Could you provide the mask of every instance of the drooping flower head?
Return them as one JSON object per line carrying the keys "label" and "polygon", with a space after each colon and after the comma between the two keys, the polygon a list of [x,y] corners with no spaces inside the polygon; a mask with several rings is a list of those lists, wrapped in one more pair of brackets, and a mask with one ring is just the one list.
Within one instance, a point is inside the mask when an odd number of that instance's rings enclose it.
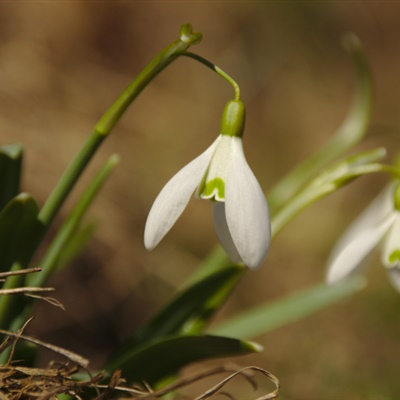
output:
{"label": "drooping flower head", "polygon": [[220,134],[208,149],[178,172],[164,187],[156,199],[151,209],[146,223],[144,239],[146,248],[150,250],[155,247],[172,227],[183,211],[195,191],[198,198],[207,199],[213,201],[213,211],[214,223],[218,238],[231,260],[235,262],[242,261],[251,268],[256,268],[261,265],[268,251],[270,240],[270,223],[268,207],[263,191],[247,163],[243,152],[242,137],[244,128],[245,110],[243,103],[239,100],[232,100],[226,105],[223,115]]}
{"label": "drooping flower head", "polygon": [[396,289],[400,291],[400,183],[396,182],[385,189],[361,215],[353,222],[334,248],[328,266],[327,281],[331,284],[341,281],[351,274],[357,272],[362,265],[367,257],[378,244],[382,241],[382,250],[381,261],[383,265],[387,270],[391,280]]}

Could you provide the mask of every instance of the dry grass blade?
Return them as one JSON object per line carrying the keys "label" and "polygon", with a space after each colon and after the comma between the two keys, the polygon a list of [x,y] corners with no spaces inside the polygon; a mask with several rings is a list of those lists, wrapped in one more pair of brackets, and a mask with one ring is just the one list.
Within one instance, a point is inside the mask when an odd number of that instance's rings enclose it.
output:
{"label": "dry grass blade", "polygon": [[[93,387],[105,377],[101,372],[89,380],[77,382],[71,378],[80,368],[76,366],[71,367],[67,364],[63,364],[56,368],[51,368],[45,369],[22,367],[6,366],[0,367],[0,400],[15,400],[19,399],[30,400],[56,400],[58,395],[63,394],[69,395],[76,399],[80,398],[78,394],[82,392],[85,387]],[[101,399],[99,394],[97,399]],[[109,397],[104,397],[102,399],[106,399]]]}
{"label": "dry grass blade", "polygon": [[15,339],[8,336],[0,345],[0,354],[7,348],[12,345],[15,341]]}
{"label": "dry grass blade", "polygon": [[[252,366],[238,369],[238,367],[228,366],[220,366],[194,375],[190,377],[177,380],[172,384],[158,390],[154,391],[147,387],[141,389],[124,387],[122,386],[114,386],[114,389],[128,393],[136,400],[145,400],[156,399],[188,386],[194,383],[215,375],[223,373],[232,373],[227,377],[213,387],[194,399],[195,400],[205,400],[217,394],[226,396],[231,399],[235,397],[226,392],[222,392],[221,389],[230,381],[239,376],[243,377],[252,385],[253,389],[257,389],[257,385],[254,379],[254,373],[259,372],[270,380],[275,386],[275,390],[256,399],[257,400],[273,400],[278,398],[280,386],[278,378],[266,370],[258,367]],[[99,388],[105,388],[106,386],[99,385]]]}
{"label": "dry grass blade", "polygon": [[114,389],[114,387],[123,383],[120,377],[120,373],[114,374],[104,393],[100,393],[98,385],[104,378],[104,373],[98,373],[93,378],[87,370],[86,371],[89,375],[89,379],[74,379],[74,375],[80,371],[82,367],[86,368],[90,362],[86,359],[74,353],[59,347],[43,342],[22,334],[22,333],[31,320],[28,320],[21,329],[16,333],[0,330],[1,334],[8,335],[0,346],[0,353],[10,346],[12,347],[10,359],[11,361],[16,343],[20,340],[25,340],[43,347],[62,355],[68,358],[68,362],[60,364],[56,367],[52,365],[48,368],[35,368],[16,365],[9,361],[6,365],[0,365],[0,400],[58,400],[58,395],[63,394],[77,400],[83,399],[78,394],[85,393],[86,389],[94,390],[97,395],[93,396],[93,392],[90,398],[98,400],[106,400],[111,399],[111,393]]}
{"label": "dry grass blade", "polygon": [[[18,340],[18,338],[13,337],[9,335],[7,335],[7,339],[3,342],[6,343],[9,339],[9,345],[11,345],[11,352],[9,357],[8,364],[10,363],[13,357]],[[18,335],[21,335],[29,324],[33,319],[33,317],[31,317],[31,318],[27,320],[21,328],[17,331]],[[4,347],[7,348],[8,346]]]}
{"label": "dry grass blade", "polygon": [[241,375],[246,377],[245,373],[249,371],[255,371],[259,372],[268,378],[272,382],[273,382],[276,388],[274,391],[266,395],[257,398],[256,400],[270,400],[277,399],[279,394],[280,384],[278,378],[266,370],[259,367],[254,366],[250,366],[241,369],[232,374],[210,389],[195,399],[196,400],[204,400],[209,398],[220,391],[220,389],[226,385],[230,381],[236,377]]}
{"label": "dry grass blade", "polygon": [[19,288],[9,289],[0,289],[0,295],[5,295],[22,294],[20,293],[25,294],[33,292],[50,292],[55,290],[54,288],[50,288],[44,287],[46,288],[34,287],[17,287]]}
{"label": "dry grass blade", "polygon": [[89,360],[88,360],[81,356],[75,353],[65,349],[58,346],[53,345],[28,336],[23,335],[20,333],[15,333],[0,329],[0,333],[16,339],[17,340],[21,339],[35,344],[44,348],[46,348],[65,357],[71,361],[75,363],[84,368],[87,368],[89,364]]}
{"label": "dry grass blade", "polygon": [[[37,293],[51,292],[55,290],[54,288],[46,287],[18,287],[11,289],[0,289],[0,295],[14,295],[23,294],[24,296],[33,298],[45,301],[52,305],[60,308],[66,310],[63,304],[56,299],[51,297],[46,297],[38,295]],[[9,271],[0,273],[0,282],[4,282],[8,277],[19,275],[23,275],[42,271],[42,268],[36,267],[37,268],[32,268],[15,271]]]}
{"label": "dry grass blade", "polygon": [[38,267],[33,267],[35,268],[31,268],[13,271],[0,272],[0,279],[4,279],[11,276],[22,275],[38,272],[42,271],[42,268]]}
{"label": "dry grass blade", "polygon": [[30,293],[25,293],[25,296],[33,298],[44,301],[54,306],[63,309],[61,310],[65,310],[65,308],[63,304],[61,302],[54,298],[50,297],[46,297]]}
{"label": "dry grass blade", "polygon": [[99,394],[98,400],[104,400],[108,398],[112,391],[114,391],[116,387],[120,384],[124,382],[121,378],[121,374],[122,374],[120,370],[116,370],[118,371],[115,371],[110,380],[109,384],[105,388],[104,392],[100,395]]}

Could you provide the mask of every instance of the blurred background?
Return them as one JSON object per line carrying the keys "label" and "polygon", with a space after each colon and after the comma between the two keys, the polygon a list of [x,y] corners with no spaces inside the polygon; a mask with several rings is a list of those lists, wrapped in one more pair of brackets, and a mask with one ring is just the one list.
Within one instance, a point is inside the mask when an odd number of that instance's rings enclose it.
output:
{"label": "blurred background", "polygon": [[[355,79],[351,61],[340,45],[342,34],[351,31],[360,37],[370,61],[374,77],[376,100],[368,136],[354,151],[387,145],[390,160],[397,153],[400,133],[400,53],[398,48],[400,3],[377,1],[135,1],[97,2],[75,1],[0,2],[0,143],[23,142],[26,148],[24,187],[42,203],[103,112],[155,54],[178,37],[180,24],[190,22],[205,35],[201,44],[191,49],[216,63],[239,82],[247,109],[247,123],[244,143],[247,159],[266,192],[289,170],[323,144],[338,127],[352,101]],[[151,254],[144,249],[142,235],[147,214],[159,190],[173,174],[207,147],[218,134],[222,110],[233,95],[231,87],[206,68],[190,59],[180,59],[163,72],[138,98],[100,150],[63,212],[67,211],[95,171],[114,153],[121,155],[121,162],[89,213],[99,226],[87,250],[50,283],[57,288],[57,297],[66,307],[65,313],[45,303],[40,306],[30,332],[41,338],[69,348],[91,359],[93,367],[99,366],[118,343],[162,305],[196,268],[216,244],[209,203],[194,200],[162,243]],[[282,399],[400,399],[399,369],[400,365],[400,294],[393,289],[375,253],[368,271],[369,286],[350,300],[256,340],[265,346],[264,353],[236,360],[243,365],[256,364],[276,374],[282,382]],[[324,281],[326,257],[341,232],[386,183],[386,176],[368,176],[304,211],[274,242],[263,268],[248,273],[217,319],[222,319],[259,303],[279,298]]]}

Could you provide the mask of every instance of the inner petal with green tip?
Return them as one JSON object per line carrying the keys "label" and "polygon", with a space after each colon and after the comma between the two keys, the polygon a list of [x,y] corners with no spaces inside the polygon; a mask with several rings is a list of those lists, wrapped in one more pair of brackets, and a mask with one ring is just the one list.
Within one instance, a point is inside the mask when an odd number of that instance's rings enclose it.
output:
{"label": "inner petal with green tip", "polygon": [[204,199],[208,199],[222,202],[225,201],[225,182],[232,156],[232,143],[236,138],[224,135],[220,135],[220,139],[212,157],[210,163],[202,181],[198,188],[197,196]]}
{"label": "inner petal with green tip", "polygon": [[400,263],[400,249],[397,249],[390,254],[389,259],[390,264],[395,264],[399,265]]}
{"label": "inner petal with green tip", "polygon": [[225,199],[225,182],[220,178],[215,178],[211,180],[206,182],[202,188],[202,190],[199,194],[200,197],[204,199],[214,199],[217,201],[224,201]]}

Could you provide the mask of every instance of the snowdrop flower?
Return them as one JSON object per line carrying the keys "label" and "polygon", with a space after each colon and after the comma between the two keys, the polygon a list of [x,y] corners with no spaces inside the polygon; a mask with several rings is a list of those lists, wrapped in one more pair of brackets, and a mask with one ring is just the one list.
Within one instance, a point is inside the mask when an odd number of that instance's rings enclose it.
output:
{"label": "snowdrop flower", "polygon": [[353,223],[345,233],[333,250],[328,269],[327,282],[331,284],[338,282],[355,272],[362,266],[365,259],[382,240],[382,248],[381,262],[385,266],[396,289],[400,291],[400,183],[390,185],[378,197]]}
{"label": "snowdrop flower", "polygon": [[234,262],[243,261],[249,268],[256,268],[260,266],[266,256],[270,241],[270,223],[268,207],[263,191],[247,163],[243,152],[242,141],[245,112],[243,103],[239,100],[233,100],[228,103],[224,110],[220,134],[208,149],[178,172],[164,187],[156,199],[150,211],[146,224],[144,237],[145,247],[150,250],[156,246],[172,227],[187,205],[192,195],[196,190],[196,197],[211,200],[213,204],[213,215],[216,232],[220,242],[230,258]]}

